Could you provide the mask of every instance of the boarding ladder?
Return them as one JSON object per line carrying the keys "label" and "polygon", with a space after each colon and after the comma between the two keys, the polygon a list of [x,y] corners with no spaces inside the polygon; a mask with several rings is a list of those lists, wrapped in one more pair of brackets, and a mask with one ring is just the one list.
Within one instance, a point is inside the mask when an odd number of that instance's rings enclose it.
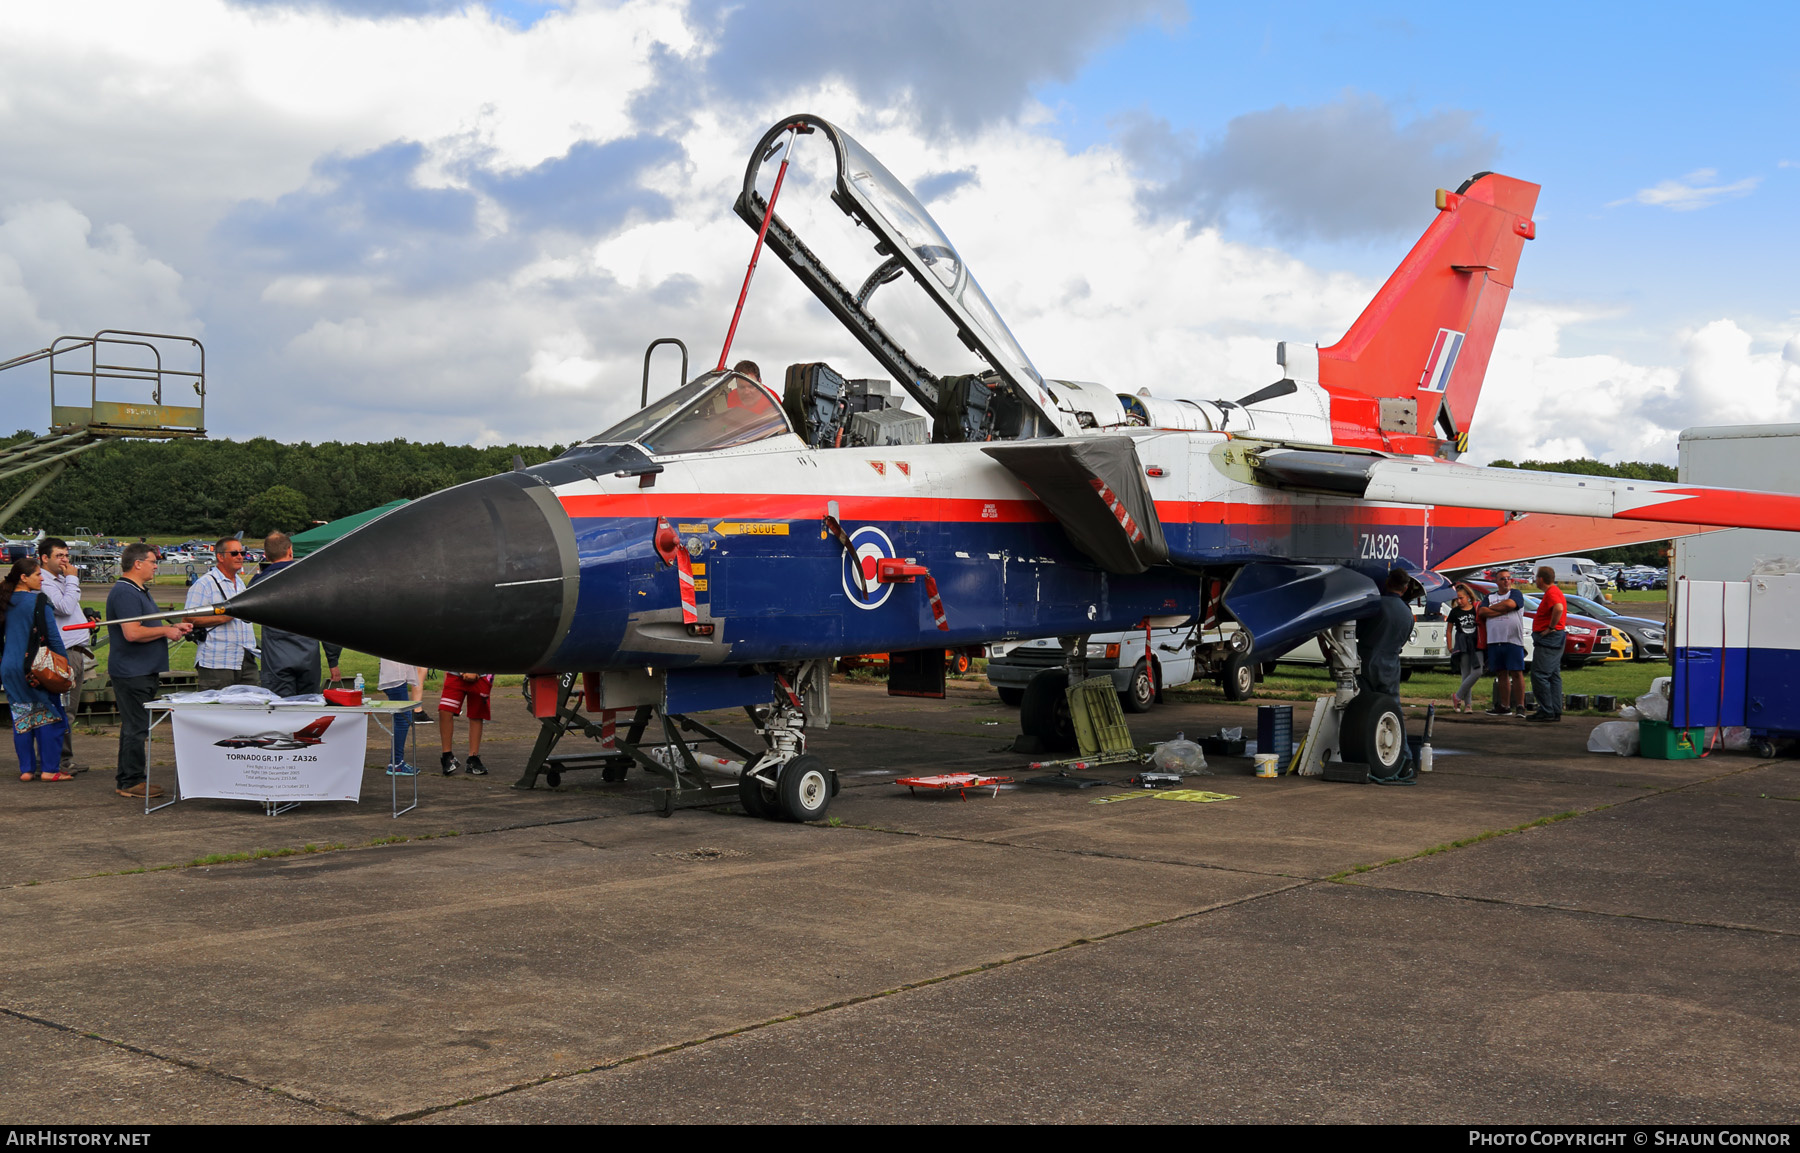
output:
{"label": "boarding ladder", "polygon": [[[48,363],[51,409],[49,432],[0,448],[0,482],[35,471],[41,473],[0,509],[0,529],[63,472],[75,457],[110,440],[199,438],[204,436],[205,354],[200,341],[189,337],[121,330],[103,330],[90,337],[59,336],[50,346],[0,362],[0,373],[40,362]],[[165,388],[171,388],[172,399],[185,399],[185,387],[191,387],[197,399],[193,405],[165,403]]]}

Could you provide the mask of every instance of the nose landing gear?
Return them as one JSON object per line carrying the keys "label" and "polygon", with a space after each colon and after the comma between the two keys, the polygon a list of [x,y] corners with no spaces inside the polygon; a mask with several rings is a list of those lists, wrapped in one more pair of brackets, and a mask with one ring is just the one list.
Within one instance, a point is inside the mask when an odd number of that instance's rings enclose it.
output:
{"label": "nose landing gear", "polygon": [[822,820],[839,788],[838,776],[820,757],[805,752],[806,729],[810,721],[822,728],[829,725],[829,662],[810,661],[776,675],[777,701],[765,709],[746,709],[769,750],[747,765],[739,781],[739,800],[748,815],[802,822]]}

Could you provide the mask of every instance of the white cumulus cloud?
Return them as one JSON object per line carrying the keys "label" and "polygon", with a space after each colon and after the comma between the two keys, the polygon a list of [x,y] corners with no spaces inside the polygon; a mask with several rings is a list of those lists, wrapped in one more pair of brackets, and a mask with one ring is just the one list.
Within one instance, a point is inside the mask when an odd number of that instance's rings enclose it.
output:
{"label": "white cumulus cloud", "polygon": [[152,255],[123,224],[109,223],[96,228],[89,218],[65,201],[38,201],[0,208],[0,346],[13,355],[47,343],[58,335],[90,335],[103,327],[194,334],[200,325],[183,296],[183,278],[173,267]]}
{"label": "white cumulus cloud", "polygon": [[1608,208],[1633,203],[1679,211],[1690,211],[1708,207],[1721,201],[1747,196],[1759,185],[1762,177],[1749,177],[1727,184],[1717,183],[1718,175],[1716,169],[1706,168],[1693,171],[1678,179],[1670,179],[1640,190],[1632,195],[1609,203]]}
{"label": "white cumulus cloud", "polygon": [[[637,405],[645,345],[664,335],[687,341],[694,373],[717,359],[753,236],[731,211],[751,145],[780,115],[807,108],[849,128],[900,177],[927,191],[936,214],[1042,372],[1175,397],[1237,397],[1274,379],[1276,340],[1335,341],[1377,285],[1232,236],[1216,225],[1227,203],[1249,205],[1269,234],[1379,237],[1399,263],[1434,186],[1460,177],[1499,147],[1468,113],[1445,109],[1406,122],[1374,98],[1348,96],[1319,107],[1244,111],[1214,145],[1176,141],[1168,172],[1145,168],[1146,137],[1074,148],[1053,135],[1030,85],[1069,74],[1131,19],[1168,16],[1161,2],[1098,15],[1064,3],[1030,29],[1043,60],[1012,63],[959,105],[933,80],[984,59],[985,43],[940,44],[946,30],[984,28],[1022,10],[1015,2],[881,16],[853,44],[878,70],[815,66],[736,75],[770,45],[801,61],[792,41],[746,18],[751,9],[669,0],[575,1],[523,29],[474,4],[228,4],[220,0],[70,0],[0,9],[0,356],[38,346],[59,332],[137,326],[206,335],[212,377],[208,423],[222,436],[566,443],[604,428]],[[1477,455],[1670,459],[1682,424],[1792,413],[1793,337],[1726,318],[1681,337],[1659,364],[1561,352],[1587,314],[1532,301],[1527,280],[1500,340],[1473,433]],[[881,371],[775,259],[762,262],[732,355],[758,359],[772,381],[787,363],[829,359],[853,377]],[[781,211],[853,286],[879,258],[824,196],[829,161],[819,137],[804,140]],[[1361,206],[1344,218],[1301,217],[1288,196],[1283,158],[1322,139],[1360,159]],[[969,356],[893,285],[879,297],[929,367],[957,371]],[[1701,172],[1638,194],[1639,203],[1691,208],[1755,187]],[[764,19],[805,22],[820,5],[782,0]],[[665,353],[651,390],[670,387],[674,357]]]}

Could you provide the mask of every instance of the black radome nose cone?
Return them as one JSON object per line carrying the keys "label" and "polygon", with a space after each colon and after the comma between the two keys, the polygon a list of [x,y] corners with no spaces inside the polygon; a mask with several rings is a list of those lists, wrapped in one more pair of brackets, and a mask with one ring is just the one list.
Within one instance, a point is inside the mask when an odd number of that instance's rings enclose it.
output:
{"label": "black radome nose cone", "polygon": [[511,473],[468,483],[419,499],[367,524],[232,599],[231,615],[405,663],[458,672],[515,673],[539,669],[567,635],[577,593],[577,557],[572,525],[549,486],[527,473]]}

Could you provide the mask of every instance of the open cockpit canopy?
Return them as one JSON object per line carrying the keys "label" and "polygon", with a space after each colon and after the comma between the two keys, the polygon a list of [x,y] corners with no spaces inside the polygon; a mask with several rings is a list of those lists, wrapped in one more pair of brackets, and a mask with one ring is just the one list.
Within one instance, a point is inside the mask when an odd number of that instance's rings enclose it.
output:
{"label": "open cockpit canopy", "polygon": [[759,384],[737,372],[709,372],[582,444],[581,451],[603,445],[637,444],[654,457],[730,448],[793,432],[787,417],[771,393]]}
{"label": "open cockpit canopy", "polygon": [[[1074,427],[1044,387],[1044,380],[970,272],[946,234],[910,190],[846,132],[819,117],[805,114],[784,119],[763,135],[750,159],[735,210],[753,228],[761,230],[767,217],[766,244],[911,395],[938,428],[960,428],[969,387],[954,387],[955,374],[938,375],[922,364],[885,329],[870,307],[882,286],[908,276],[950,321],[959,340],[990,368],[977,402],[986,407],[989,392],[1004,391],[1014,396],[1023,417],[1013,436],[1055,436]],[[874,236],[874,250],[881,261],[852,292],[783,219],[774,178],[766,181],[777,201],[775,213],[757,184],[773,165],[790,163],[797,139],[817,133],[829,142],[836,170],[831,202]]]}

